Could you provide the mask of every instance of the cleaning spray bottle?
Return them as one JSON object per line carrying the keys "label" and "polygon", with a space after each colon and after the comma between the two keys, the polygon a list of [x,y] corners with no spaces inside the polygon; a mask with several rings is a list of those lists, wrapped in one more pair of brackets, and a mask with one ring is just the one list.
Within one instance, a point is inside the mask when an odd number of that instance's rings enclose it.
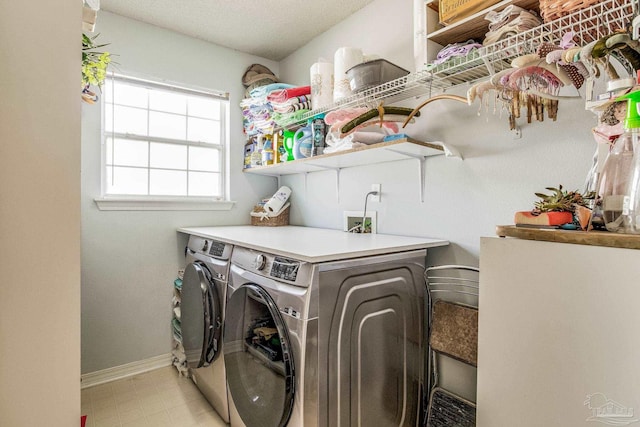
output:
{"label": "cleaning spray bottle", "polygon": [[630,193],[630,184],[634,176],[640,173],[640,171],[634,172],[640,168],[640,163],[634,160],[634,153],[640,133],[640,117],[637,110],[637,103],[640,99],[640,90],[620,97],[618,101],[627,101],[627,115],[624,123],[625,133],[619,137],[606,159],[600,181],[598,195],[602,204],[603,220],[608,231],[622,233],[628,232],[629,227],[627,223],[629,219]]}
{"label": "cleaning spray bottle", "polygon": [[631,167],[628,185],[628,190],[623,202],[623,220],[624,228],[623,233],[632,234],[640,234],[640,146],[637,145],[640,138],[640,116],[637,109],[637,103],[640,102],[640,90],[622,96],[617,99],[627,99],[628,105],[627,117],[624,124],[625,132],[620,138],[628,139],[635,150]]}

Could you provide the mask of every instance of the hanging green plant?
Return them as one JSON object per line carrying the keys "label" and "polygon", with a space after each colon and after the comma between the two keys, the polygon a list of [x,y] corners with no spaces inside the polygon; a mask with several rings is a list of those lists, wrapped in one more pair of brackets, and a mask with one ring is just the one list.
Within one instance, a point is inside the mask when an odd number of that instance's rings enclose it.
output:
{"label": "hanging green plant", "polygon": [[97,96],[89,90],[90,85],[96,86],[101,89],[106,77],[107,69],[111,61],[111,56],[109,52],[102,52],[97,50],[109,44],[103,44],[97,45],[94,40],[100,35],[98,34],[92,37],[82,34],[82,80],[83,100],[90,102],[97,100]]}

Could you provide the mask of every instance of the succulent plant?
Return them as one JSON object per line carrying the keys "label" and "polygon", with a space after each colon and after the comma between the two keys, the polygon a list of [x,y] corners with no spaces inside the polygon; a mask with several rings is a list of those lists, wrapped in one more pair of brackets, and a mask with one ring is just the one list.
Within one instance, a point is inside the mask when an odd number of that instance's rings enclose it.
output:
{"label": "succulent plant", "polygon": [[553,212],[551,211],[560,212],[574,212],[576,206],[587,206],[587,200],[595,199],[595,192],[590,192],[584,195],[576,191],[569,191],[563,190],[563,186],[560,184],[558,188],[550,187],[545,188],[553,193],[549,194],[537,193],[534,194],[542,200],[535,202],[535,207],[532,213]]}

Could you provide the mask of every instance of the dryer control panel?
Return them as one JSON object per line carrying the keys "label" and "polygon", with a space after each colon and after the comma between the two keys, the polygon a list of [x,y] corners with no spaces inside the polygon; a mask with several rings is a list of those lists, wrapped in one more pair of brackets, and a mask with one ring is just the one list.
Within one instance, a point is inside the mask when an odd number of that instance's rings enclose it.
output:
{"label": "dryer control panel", "polygon": [[222,242],[193,235],[191,235],[188,244],[187,248],[194,253],[198,253],[218,259],[227,260],[231,257],[232,245]]}

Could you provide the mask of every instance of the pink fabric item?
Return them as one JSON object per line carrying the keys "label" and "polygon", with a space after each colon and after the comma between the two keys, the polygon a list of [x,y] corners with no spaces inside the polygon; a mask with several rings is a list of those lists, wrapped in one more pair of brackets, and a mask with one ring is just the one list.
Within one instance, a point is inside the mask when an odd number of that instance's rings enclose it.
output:
{"label": "pink fabric item", "polygon": [[362,107],[357,108],[349,108],[332,111],[326,114],[325,119],[325,124],[332,125],[338,123],[345,123],[355,118],[368,111],[368,108]]}
{"label": "pink fabric item", "polygon": [[[340,133],[340,137],[342,138],[355,132],[363,128],[373,125],[378,125],[380,122],[379,117],[376,117],[365,122],[357,126],[353,129],[348,132],[344,133]],[[391,131],[391,133],[399,133],[399,128],[398,123],[389,121],[383,121],[381,126],[383,126]]]}
{"label": "pink fabric item", "polygon": [[304,96],[311,94],[311,86],[301,86],[303,87],[298,87],[286,89],[281,89],[273,91],[267,95],[267,101],[274,102],[279,102],[281,103],[293,97]]}

